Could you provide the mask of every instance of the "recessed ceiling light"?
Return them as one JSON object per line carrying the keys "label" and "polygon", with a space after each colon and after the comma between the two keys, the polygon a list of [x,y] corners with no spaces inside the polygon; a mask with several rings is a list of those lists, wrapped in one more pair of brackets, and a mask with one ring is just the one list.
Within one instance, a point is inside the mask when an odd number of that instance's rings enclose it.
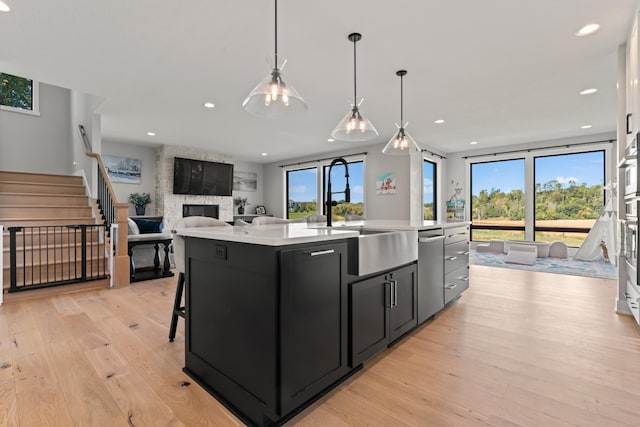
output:
{"label": "recessed ceiling light", "polygon": [[471,145],[475,145],[479,143],[476,141],[471,141],[470,143]]}
{"label": "recessed ceiling light", "polygon": [[206,102],[202,105],[206,108],[211,109],[215,107],[214,103],[210,102]]}
{"label": "recessed ceiling light", "polygon": [[433,122],[436,124],[441,124],[445,122],[446,121],[442,119],[438,119]]}
{"label": "recessed ceiling light", "polygon": [[588,124],[586,125],[581,126],[582,129],[588,129],[592,127],[593,126]]}
{"label": "recessed ceiling light", "polygon": [[578,30],[579,31],[574,34],[579,37],[586,36],[592,34],[597,31],[600,27],[600,25],[598,24],[592,23],[594,24],[589,24],[584,26]]}
{"label": "recessed ceiling light", "polygon": [[9,12],[11,10],[7,4],[6,4],[2,1],[0,1],[0,12]]}
{"label": "recessed ceiling light", "polygon": [[327,141],[329,142],[333,142],[336,140],[333,138],[328,138]]}
{"label": "recessed ceiling light", "polygon": [[589,88],[591,89],[586,89],[580,92],[579,94],[582,95],[587,95],[592,94],[597,92],[597,89],[595,88]]}
{"label": "recessed ceiling light", "polygon": [[265,152],[264,152],[260,154],[263,156],[267,156],[269,154]]}
{"label": "recessed ceiling light", "polygon": [[147,132],[147,135],[150,136],[154,136],[157,134],[153,132]]}

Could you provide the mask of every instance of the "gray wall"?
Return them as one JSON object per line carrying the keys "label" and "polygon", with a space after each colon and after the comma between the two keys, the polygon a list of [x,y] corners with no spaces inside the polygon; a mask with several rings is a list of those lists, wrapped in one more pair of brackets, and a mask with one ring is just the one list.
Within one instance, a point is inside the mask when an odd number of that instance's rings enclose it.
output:
{"label": "gray wall", "polygon": [[71,140],[70,125],[71,121],[70,102],[70,90],[55,86],[40,83],[40,116],[26,114],[0,110],[0,170],[63,174],[70,174],[74,172],[73,165],[73,157],[71,153]]}
{"label": "gray wall", "polygon": [[[114,189],[119,202],[124,203],[128,203],[128,198],[131,193],[149,193],[152,198],[152,203],[147,206],[146,215],[163,215],[156,208],[155,182],[156,178],[156,147],[150,146],[144,146],[124,143],[108,140],[102,140],[102,154],[139,159],[141,162],[141,184],[115,183],[111,183]],[[128,215],[135,215],[135,210],[133,205],[129,205]]]}

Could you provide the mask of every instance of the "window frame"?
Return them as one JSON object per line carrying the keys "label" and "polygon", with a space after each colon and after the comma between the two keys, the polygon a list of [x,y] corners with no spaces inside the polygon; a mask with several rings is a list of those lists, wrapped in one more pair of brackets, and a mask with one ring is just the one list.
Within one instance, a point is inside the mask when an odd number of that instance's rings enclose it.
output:
{"label": "window frame", "polygon": [[[486,160],[473,162],[469,162],[468,172],[469,178],[469,186],[468,207],[470,226],[470,240],[473,241],[473,230],[490,230],[513,231],[522,231],[526,240],[526,233],[527,211],[526,207],[527,199],[527,182],[526,178],[527,168],[527,162],[525,157],[518,157],[490,160]],[[523,190],[525,197],[525,223],[523,226],[511,225],[473,225],[473,196],[472,192],[473,188],[473,164],[479,164],[496,163],[516,160],[522,160],[524,164],[524,190]]]}
{"label": "window frame", "polygon": [[[534,155],[533,158],[532,168],[533,172],[533,206],[534,210],[533,223],[533,233],[534,241],[537,232],[543,232],[576,233],[583,233],[588,234],[591,228],[577,227],[559,227],[537,226],[537,213],[536,209],[537,203],[537,192],[535,191],[536,177],[536,159],[541,158],[545,158],[559,156],[565,156],[601,152],[603,156],[603,169],[602,173],[603,181],[603,188],[606,184],[607,168],[607,153],[605,149],[595,149],[591,150],[582,150],[569,153],[559,153],[539,155]],[[602,198],[602,207],[604,208],[606,201],[606,196],[603,191]]]}
{"label": "window frame", "polygon": [[[288,172],[292,171],[310,169],[317,169],[317,174],[316,191],[317,199],[316,212],[326,215],[326,210],[324,188],[324,166],[330,166],[333,157],[327,159],[315,160],[297,163],[293,165],[282,166],[284,177],[284,208],[285,218],[289,219],[288,202],[289,181],[288,176]],[[355,155],[347,155],[343,156],[337,155],[335,158],[341,157],[349,163],[363,162],[363,211],[366,218],[367,194],[366,169],[367,167],[366,154],[357,154]]]}
{"label": "window frame", "polygon": [[[284,189],[285,198],[284,203],[285,207],[284,208],[285,218],[289,220],[289,207],[288,203],[289,199],[289,172],[293,172],[300,171],[316,169],[316,191],[317,189],[317,183],[319,172],[317,166],[309,166],[297,165],[283,170],[284,176],[284,180],[285,184]],[[318,207],[318,203],[316,203],[316,213],[319,212]],[[318,199],[316,193],[316,201]]]}
{"label": "window frame", "polygon": [[[535,209],[534,195],[535,191],[534,168],[534,157],[543,157],[556,154],[562,155],[596,151],[604,151],[605,155],[604,168],[605,185],[615,179],[616,166],[614,162],[613,142],[615,142],[615,138],[592,142],[569,142],[550,147],[538,148],[534,146],[507,153],[489,154],[478,156],[471,156],[466,158],[466,195],[469,201],[464,212],[471,218],[472,209],[471,200],[471,163],[483,163],[492,161],[511,160],[524,157],[525,161],[525,241],[534,241]],[[470,227],[471,241],[473,241],[473,223]],[[477,230],[484,227],[474,226]],[[528,197],[527,193],[532,194]]]}
{"label": "window frame", "polygon": [[434,159],[424,156],[423,155],[422,162],[422,192],[421,190],[422,198],[421,204],[423,213],[422,215],[422,219],[425,220],[424,215],[424,169],[425,163],[429,163],[433,165],[434,172],[433,175],[433,212],[434,218],[428,221],[436,221],[440,218],[439,211],[440,204],[438,203],[439,187],[440,181],[438,177],[440,162]]}
{"label": "window frame", "polygon": [[40,110],[39,106],[40,102],[40,82],[36,80],[29,77],[14,75],[16,74],[10,74],[14,76],[32,81],[32,108],[31,110],[14,107],[0,104],[0,110],[36,116],[40,116]]}

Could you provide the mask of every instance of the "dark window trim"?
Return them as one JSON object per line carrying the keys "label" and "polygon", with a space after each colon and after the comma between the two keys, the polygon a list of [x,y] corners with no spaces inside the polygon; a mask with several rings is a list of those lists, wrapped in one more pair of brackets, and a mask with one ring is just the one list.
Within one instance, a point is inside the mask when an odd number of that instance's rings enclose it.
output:
{"label": "dark window trim", "polygon": [[424,220],[424,162],[432,164],[434,169],[433,178],[433,214],[434,216],[433,221],[438,221],[438,193],[437,189],[438,181],[438,165],[436,162],[428,160],[423,158],[423,193],[422,198],[423,218]]}

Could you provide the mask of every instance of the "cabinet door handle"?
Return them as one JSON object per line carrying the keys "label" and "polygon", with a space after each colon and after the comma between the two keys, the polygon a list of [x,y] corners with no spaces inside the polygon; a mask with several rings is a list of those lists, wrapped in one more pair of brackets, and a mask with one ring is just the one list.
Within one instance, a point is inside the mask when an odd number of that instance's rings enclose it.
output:
{"label": "cabinet door handle", "polygon": [[469,255],[469,251],[459,251],[455,253],[458,255]]}
{"label": "cabinet door handle", "polygon": [[632,113],[628,113],[626,116],[626,134],[631,134],[632,132],[631,125],[631,121]]}
{"label": "cabinet door handle", "polygon": [[[385,307],[390,308],[394,307],[393,306],[393,291],[392,286],[393,286],[392,282],[384,282],[385,290]],[[388,292],[387,294],[387,290],[388,288]]]}
{"label": "cabinet door handle", "polygon": [[334,248],[329,250],[326,250],[316,251],[308,253],[311,256],[317,256],[331,254],[335,252]]}
{"label": "cabinet door handle", "polygon": [[392,283],[393,283],[394,293],[394,306],[397,306],[398,304],[398,284],[397,280],[393,280]]}
{"label": "cabinet door handle", "polygon": [[469,281],[469,276],[464,276],[466,277],[460,277],[459,280],[464,281]]}
{"label": "cabinet door handle", "polygon": [[448,289],[451,290],[458,286],[455,284],[447,284],[443,287],[445,287],[445,289]]}
{"label": "cabinet door handle", "polygon": [[443,258],[446,260],[451,261],[453,261],[457,259],[457,257],[455,256],[447,256]]}

